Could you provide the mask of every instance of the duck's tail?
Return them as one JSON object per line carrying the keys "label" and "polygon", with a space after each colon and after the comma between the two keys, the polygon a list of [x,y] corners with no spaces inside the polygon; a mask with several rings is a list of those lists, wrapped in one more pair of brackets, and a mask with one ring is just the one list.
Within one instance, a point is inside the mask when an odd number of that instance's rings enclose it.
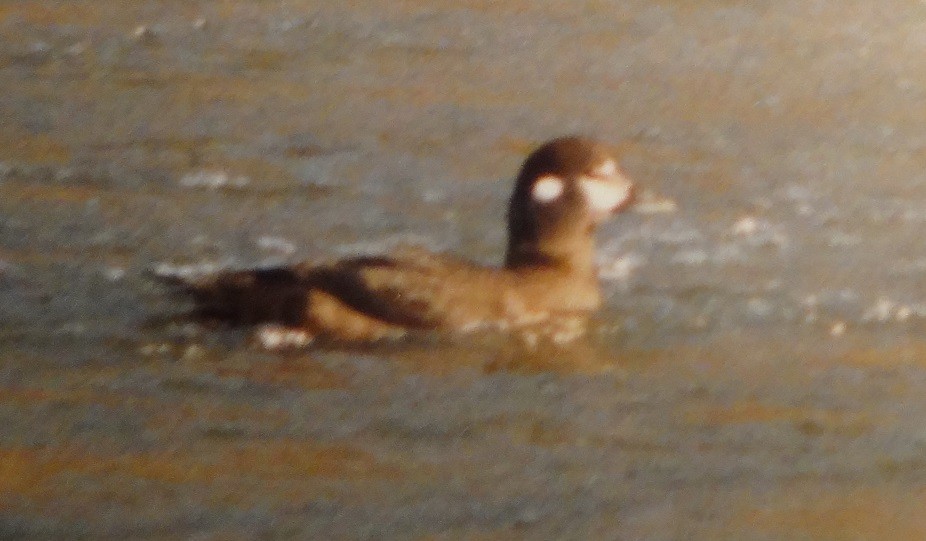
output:
{"label": "duck's tail", "polygon": [[302,321],[305,304],[306,291],[297,278],[289,269],[279,268],[241,270],[225,270],[212,267],[198,266],[175,267],[162,265],[148,272],[152,279],[167,286],[173,293],[193,300],[194,308],[190,315],[196,319],[205,319],[234,324],[276,323],[294,324]]}

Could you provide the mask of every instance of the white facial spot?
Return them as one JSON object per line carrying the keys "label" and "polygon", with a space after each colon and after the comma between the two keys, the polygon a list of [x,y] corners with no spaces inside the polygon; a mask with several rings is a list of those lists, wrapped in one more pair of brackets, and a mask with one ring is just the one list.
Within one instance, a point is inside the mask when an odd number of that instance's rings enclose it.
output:
{"label": "white facial spot", "polygon": [[535,181],[531,192],[532,198],[539,203],[548,203],[558,198],[562,193],[564,189],[563,181],[558,177],[551,175],[545,175]]}
{"label": "white facial spot", "polygon": [[602,163],[598,166],[592,171],[592,175],[596,177],[609,177],[614,176],[617,172],[617,166],[614,160],[609,159]]}
{"label": "white facial spot", "polygon": [[620,176],[616,176],[607,181],[596,178],[588,177],[581,177],[580,184],[590,207],[597,211],[610,212],[618,208],[630,198],[632,193],[632,183]]}

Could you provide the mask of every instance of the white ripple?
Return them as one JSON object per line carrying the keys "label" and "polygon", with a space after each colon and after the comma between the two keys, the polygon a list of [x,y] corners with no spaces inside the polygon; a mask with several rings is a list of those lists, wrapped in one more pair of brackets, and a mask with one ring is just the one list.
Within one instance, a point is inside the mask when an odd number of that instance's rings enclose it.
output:
{"label": "white ripple", "polygon": [[216,189],[225,187],[242,188],[248,185],[251,181],[248,177],[241,175],[233,175],[225,171],[207,170],[201,170],[185,174],[178,182],[182,187],[189,188],[201,188]]}

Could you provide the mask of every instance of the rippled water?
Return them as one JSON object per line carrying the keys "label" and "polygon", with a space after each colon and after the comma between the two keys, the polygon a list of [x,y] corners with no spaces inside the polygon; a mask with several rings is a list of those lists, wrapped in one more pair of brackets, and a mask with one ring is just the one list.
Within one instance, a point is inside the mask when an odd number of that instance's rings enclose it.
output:
{"label": "rippled water", "polygon": [[[921,240],[926,217],[925,5],[911,1],[717,2],[709,6],[684,1],[474,2],[313,3],[299,0],[96,3],[24,0],[0,4],[0,488],[0,537],[414,537],[695,539],[916,539],[925,536],[923,460],[926,377],[926,249]],[[182,307],[146,275],[161,266],[234,267],[382,251],[409,242],[491,263],[501,258],[505,201],[519,160],[542,140],[576,131],[609,141],[646,194],[644,203],[600,231],[600,262],[608,300],[589,337],[564,349],[532,349],[503,337],[436,338],[365,348],[268,354],[241,333],[200,329],[175,320]]]}

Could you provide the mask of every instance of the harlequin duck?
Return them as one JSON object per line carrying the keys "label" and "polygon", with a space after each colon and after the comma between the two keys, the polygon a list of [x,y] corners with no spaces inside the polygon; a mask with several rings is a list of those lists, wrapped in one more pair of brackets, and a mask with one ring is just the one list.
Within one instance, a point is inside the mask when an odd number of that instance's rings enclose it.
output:
{"label": "harlequin duck", "polygon": [[258,335],[266,346],[301,345],[317,338],[339,341],[367,341],[399,337],[413,330],[468,331],[483,327],[524,328],[560,317],[586,316],[602,303],[595,260],[595,226],[631,203],[634,189],[603,144],[587,138],[572,136],[551,140],[535,150],[522,165],[509,203],[507,251],[503,267],[485,267],[448,255],[430,253],[420,249],[406,249],[390,255],[352,258],[321,265],[308,264],[215,273],[195,278],[173,277],[172,282],[194,298],[198,316],[239,325],[263,325]]}

